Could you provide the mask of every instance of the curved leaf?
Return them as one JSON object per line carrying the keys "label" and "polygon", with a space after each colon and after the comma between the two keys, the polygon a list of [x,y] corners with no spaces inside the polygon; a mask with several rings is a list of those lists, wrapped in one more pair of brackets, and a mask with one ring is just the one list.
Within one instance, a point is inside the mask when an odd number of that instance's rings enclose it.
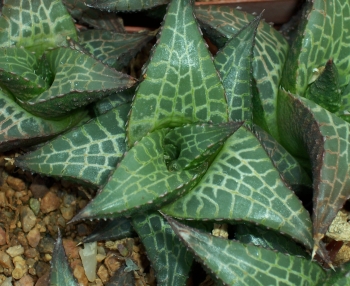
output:
{"label": "curved leaf", "polygon": [[130,220],[124,217],[120,217],[115,219],[109,220],[104,223],[100,222],[90,235],[89,235],[82,240],[85,243],[104,240],[119,240],[124,238],[131,237],[135,236],[136,234]]}
{"label": "curved leaf", "polygon": [[11,149],[32,145],[45,141],[72,127],[82,120],[86,113],[85,111],[76,112],[60,120],[49,120],[40,118],[29,113],[20,107],[9,94],[5,94],[1,89],[0,92],[0,152],[4,152]]}
{"label": "curved leaf", "polygon": [[67,8],[72,17],[76,19],[80,22],[85,23],[91,26],[96,29],[112,31],[119,32],[125,32],[123,24],[123,20],[114,13],[110,13],[106,11],[102,11],[86,6],[92,4],[97,1],[93,0],[62,0],[63,3]]}
{"label": "curved leaf", "polygon": [[77,286],[79,285],[75,278],[69,265],[67,259],[63,245],[60,231],[58,231],[58,236],[53,252],[53,257],[51,261],[51,268],[50,279],[49,286],[61,286],[63,285],[68,286]]}
{"label": "curved leaf", "polygon": [[328,279],[321,283],[317,285],[320,286],[345,286],[349,285],[350,281],[350,262],[348,262],[337,268],[335,272],[333,271],[329,271],[328,274]]}
{"label": "curved leaf", "polygon": [[38,64],[35,56],[31,53],[23,48],[12,47],[8,48],[0,48],[0,85],[5,87],[17,97],[26,100],[35,96],[45,91],[49,86],[48,82],[43,79],[40,75],[36,74],[35,70]]}
{"label": "curved leaf", "polygon": [[245,245],[235,241],[219,238],[185,226],[170,218],[167,219],[175,232],[189,248],[194,254],[197,259],[219,280],[228,285],[260,285],[264,286],[269,285],[315,285],[316,282],[324,281],[326,275],[322,268],[316,263],[304,258],[287,255],[252,245]]}
{"label": "curved leaf", "polygon": [[125,137],[125,122],[130,106],[127,104],[114,109],[67,133],[57,138],[34,151],[16,158],[16,162],[17,166],[34,172],[89,184],[95,187],[105,184],[109,176],[114,169],[126,150]]}
{"label": "curved leaf", "polygon": [[350,196],[350,128],[349,124],[316,104],[304,98],[290,94],[281,89],[279,96],[278,115],[281,138],[283,146],[290,151],[292,155],[305,157],[310,159],[312,165],[314,197],[313,198],[313,221],[314,251],[320,248],[322,257],[325,257],[325,250],[321,244],[321,240],[339,210]]}
{"label": "curved leaf", "polygon": [[132,213],[138,213],[140,208],[143,211],[157,208],[167,202],[173,200],[186,192],[194,186],[206,170],[206,164],[196,169],[171,172],[166,166],[164,158],[165,152],[163,144],[167,129],[162,129],[152,133],[145,137],[127,153],[114,173],[101,192],[81,211],[74,217],[72,221],[76,221],[82,219],[113,218],[122,215],[128,215]]}
{"label": "curved leaf", "polygon": [[144,81],[139,85],[132,108],[127,130],[128,143],[130,147],[149,132],[159,128],[180,126],[187,123],[206,122],[220,123],[227,122],[227,107],[225,93],[216,70],[193,15],[192,5],[187,0],[171,1],[165,20],[158,43],[147,67],[144,71]]}
{"label": "curved leaf", "polygon": [[348,56],[350,53],[350,34],[344,27],[350,26],[350,3],[346,1],[331,0],[327,1],[319,0],[309,1],[305,6],[298,29],[297,35],[292,45],[286,62],[281,85],[284,89],[298,95],[303,95],[314,73],[314,69],[318,69],[326,64],[327,61],[332,58],[338,69],[339,75],[339,86],[343,86],[349,82],[350,78],[350,61]]}
{"label": "curved leaf", "polygon": [[225,89],[227,97],[228,105],[229,119],[234,121],[237,120],[244,120],[247,124],[251,124],[253,119],[252,110],[252,89],[251,85],[252,73],[252,65],[254,41],[257,27],[260,21],[260,16],[241,30],[227,42],[225,46],[216,54],[214,63],[221,76],[223,85]]}
{"label": "curved leaf", "polygon": [[162,212],[178,218],[202,220],[223,220],[227,221],[242,220],[253,222],[287,234],[310,249],[312,247],[311,222],[308,212],[303,207],[300,201],[284,183],[265,151],[251,131],[241,127],[227,140],[198,185],[193,188],[190,192],[174,202],[162,208]]}
{"label": "curved leaf", "polygon": [[0,47],[9,47],[13,45],[20,47],[22,46],[31,51],[36,53],[38,57],[47,49],[59,46],[66,46],[66,36],[77,40],[76,30],[71,17],[60,0],[24,0],[20,1],[4,0],[4,6],[2,10],[2,17],[0,17]]}
{"label": "curved leaf", "polygon": [[118,33],[110,31],[96,30],[87,30],[79,33],[79,43],[96,58],[106,64],[119,70],[128,64],[132,58],[134,58],[137,52],[155,36],[155,32],[148,32],[148,31],[136,33]]}
{"label": "curved leaf", "polygon": [[109,11],[107,12],[116,11],[136,11],[141,10],[148,9],[162,5],[167,4],[171,1],[169,0],[126,0],[122,1],[116,0],[99,0],[101,1],[96,1],[92,4],[90,4],[87,6],[105,10]]}
{"label": "curved leaf", "polygon": [[266,229],[250,224],[244,224],[242,223],[235,226],[235,238],[239,240],[242,244],[252,244],[273,250],[276,250],[281,253],[304,257],[310,259],[310,255],[309,255],[298,245],[291,239],[275,231]]}
{"label": "curved leaf", "polygon": [[156,273],[157,285],[181,286],[186,284],[186,282],[192,264],[193,258],[191,254],[181,242],[165,219],[158,212],[154,212],[143,215],[137,215],[132,218],[132,222],[136,231],[141,239],[143,244],[146,248],[147,254]]}
{"label": "curved leaf", "polygon": [[114,92],[128,88],[135,84],[136,80],[129,76],[108,67],[91,57],[78,51],[67,48],[59,48],[50,51],[46,54],[47,60],[54,75],[54,80],[50,88],[35,98],[27,101],[18,100],[22,107],[34,114],[46,118],[52,118],[59,117],[73,110],[86,105]]}
{"label": "curved leaf", "polygon": [[[276,118],[276,108],[279,83],[282,75],[282,70],[285,62],[289,47],[288,43],[281,34],[268,24],[261,20],[258,26],[255,39],[255,45],[253,49],[253,76],[256,83],[256,90],[254,90],[253,99],[260,102],[261,106],[260,113],[253,109],[254,115],[254,123],[262,127],[268,132],[278,139],[278,134]],[[248,14],[229,7],[213,5],[197,6],[195,12],[199,22],[203,30],[218,47],[222,47],[228,40],[236,34],[249,23],[253,21],[254,17]]]}

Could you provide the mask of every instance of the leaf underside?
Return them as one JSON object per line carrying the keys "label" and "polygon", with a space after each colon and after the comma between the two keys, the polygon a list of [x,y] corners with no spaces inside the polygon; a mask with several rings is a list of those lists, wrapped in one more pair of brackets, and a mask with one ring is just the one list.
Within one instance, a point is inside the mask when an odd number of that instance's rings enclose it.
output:
{"label": "leaf underside", "polygon": [[325,274],[322,268],[316,263],[304,258],[287,255],[252,245],[245,245],[238,242],[213,236],[181,224],[172,218],[167,219],[175,232],[203,265],[212,272],[216,279],[227,285],[309,285],[315,285],[315,282],[324,281]]}
{"label": "leaf underside", "polygon": [[185,0],[170,2],[158,43],[144,72],[144,79],[139,86],[134,100],[128,125],[127,135],[129,147],[138,141],[149,132],[159,128],[180,126],[187,123],[209,122],[217,123],[228,122],[227,107],[225,93],[216,70],[193,15],[192,5]]}

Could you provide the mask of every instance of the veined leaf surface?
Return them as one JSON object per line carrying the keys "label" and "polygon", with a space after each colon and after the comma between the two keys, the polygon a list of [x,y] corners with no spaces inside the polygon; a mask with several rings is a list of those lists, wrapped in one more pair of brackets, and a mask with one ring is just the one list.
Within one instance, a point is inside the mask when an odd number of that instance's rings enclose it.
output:
{"label": "veined leaf surface", "polygon": [[311,286],[318,282],[324,281],[326,275],[323,269],[316,263],[304,258],[287,255],[252,245],[247,245],[234,241],[213,236],[181,224],[174,219],[168,218],[169,223],[176,233],[202,264],[212,272],[218,280],[226,285],[248,286],[257,285],[265,286],[268,285],[307,285]]}
{"label": "veined leaf surface", "polygon": [[38,63],[36,57],[31,53],[23,48],[12,47],[8,48],[0,48],[0,85],[6,87],[15,96],[24,100],[31,98],[45,91],[49,85],[41,76],[36,74],[35,71]]}
{"label": "veined leaf surface", "polygon": [[226,141],[220,152],[215,158],[200,182],[189,192],[178,200],[162,208],[162,212],[177,218],[204,220],[223,220],[228,221],[243,220],[253,222],[282,232],[302,243],[308,248],[312,248],[311,221],[308,213],[303,207],[300,201],[281,179],[279,173],[275,168],[257,138],[248,129],[241,127]]}
{"label": "veined leaf surface", "polygon": [[[256,84],[256,91],[253,97],[257,97],[261,103],[261,112],[258,113],[254,112],[254,123],[261,126],[278,140],[278,134],[276,118],[276,108],[278,91],[278,87],[282,74],[282,70],[285,62],[289,47],[287,42],[280,33],[268,24],[261,20],[258,26],[255,39],[255,45],[253,49],[253,74]],[[202,6],[196,7],[195,12],[201,26],[203,30],[218,47],[223,47],[226,42],[255,18],[249,14],[228,7],[213,5]],[[266,124],[261,123],[266,120]]]}
{"label": "veined leaf surface", "polygon": [[193,187],[201,177],[206,170],[207,164],[191,170],[184,170],[176,172],[169,171],[164,158],[165,152],[163,142],[168,129],[161,129],[152,133],[145,137],[127,153],[109,180],[100,193],[81,211],[76,216],[73,221],[84,219],[111,218],[138,212],[141,210],[157,209],[162,205],[180,196]]}
{"label": "veined leaf surface", "polygon": [[126,150],[125,135],[125,121],[131,105],[127,104],[110,111],[71,131],[57,138],[34,151],[21,156],[16,159],[16,164],[22,168],[38,173],[67,179],[89,184],[95,187],[105,184],[109,175],[114,169]]}
{"label": "veined leaf surface", "polygon": [[227,42],[225,46],[216,54],[214,63],[220,74],[226,92],[228,104],[229,119],[234,121],[239,120],[244,120],[246,124],[252,124],[253,117],[252,112],[252,65],[254,41],[257,27],[261,18],[259,17],[241,30]]}
{"label": "veined leaf surface", "polygon": [[321,248],[321,256],[325,251],[322,246],[321,241],[328,228],[339,210],[350,196],[350,178],[349,174],[350,158],[350,128],[349,124],[311,101],[288,93],[281,89],[279,96],[278,115],[280,132],[283,146],[295,156],[303,156],[310,159],[312,165],[314,197],[313,198],[313,224],[314,250]]}
{"label": "veined leaf surface", "polygon": [[301,96],[303,95],[313,75],[313,71],[325,65],[328,60],[332,58],[339,72],[339,86],[344,86],[350,81],[350,61],[348,56],[350,53],[350,33],[344,27],[350,26],[350,5],[349,1],[345,1],[331,0],[327,1],[321,0],[307,1],[298,29],[297,35],[292,45],[284,68],[281,86],[286,90]]}
{"label": "veined leaf surface", "polygon": [[46,118],[52,118],[59,117],[73,110],[86,105],[114,92],[122,90],[130,87],[136,83],[135,79],[125,74],[123,74],[105,65],[91,57],[78,51],[68,48],[57,48],[47,53],[46,57],[54,76],[54,81],[49,89],[33,99],[26,101],[19,101],[22,107],[34,114]]}
{"label": "veined leaf surface", "polygon": [[22,147],[42,142],[49,139],[58,134],[72,127],[82,120],[86,113],[85,111],[76,112],[60,120],[47,120],[33,115],[20,107],[14,100],[10,94],[6,94],[4,91],[0,90],[0,153],[18,147]]}
{"label": "veined leaf surface", "polygon": [[188,0],[171,1],[167,13],[158,43],[147,67],[144,71],[144,81],[139,85],[132,108],[127,131],[129,146],[139,140],[149,132],[159,128],[180,126],[187,123],[206,122],[220,123],[228,121],[226,99],[224,90],[208,50],[200,33],[194,16],[192,6]]}
{"label": "veined leaf surface", "polygon": [[155,36],[155,33],[146,31],[137,33],[118,33],[110,31],[96,30],[87,30],[79,33],[79,43],[99,60],[106,64],[119,70],[129,63],[129,62],[143,46]]}
{"label": "veined leaf surface", "polygon": [[123,20],[114,13],[110,13],[107,11],[103,11],[89,7],[88,5],[93,4],[96,0],[62,0],[63,3],[67,8],[72,17],[95,28],[96,29],[112,31],[119,32],[125,32],[123,24]]}
{"label": "veined leaf surface", "polygon": [[137,215],[132,218],[132,222],[142,242],[145,247],[153,268],[155,269],[157,281],[157,285],[180,286],[185,285],[193,260],[193,256],[180,241],[166,220],[157,212],[141,215]]}
{"label": "veined leaf surface", "polygon": [[39,58],[46,49],[60,46],[66,46],[66,36],[77,39],[76,30],[71,17],[60,0],[4,0],[4,5],[0,19],[0,47],[8,47],[14,45],[18,47],[22,46],[31,51],[35,52]]}
{"label": "veined leaf surface", "polygon": [[171,1],[169,0],[126,0],[122,1],[116,0],[102,0],[98,1],[95,1],[95,3],[89,5],[90,7],[99,8],[97,9],[107,10],[108,12],[113,11],[135,11],[149,9],[158,6],[162,5],[167,4]]}

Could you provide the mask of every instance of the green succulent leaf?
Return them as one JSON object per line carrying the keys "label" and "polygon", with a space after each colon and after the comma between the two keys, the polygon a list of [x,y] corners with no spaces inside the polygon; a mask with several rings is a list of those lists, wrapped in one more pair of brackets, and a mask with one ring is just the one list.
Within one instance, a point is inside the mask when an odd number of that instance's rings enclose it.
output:
{"label": "green succulent leaf", "polygon": [[130,87],[134,85],[136,80],[129,76],[108,67],[91,57],[78,51],[68,48],[58,48],[47,52],[46,57],[50,67],[54,75],[54,81],[49,89],[33,99],[26,101],[19,100],[19,104],[28,111],[36,115],[46,118],[51,118],[60,117],[73,110],[79,108],[110,94]]}
{"label": "green succulent leaf", "polygon": [[48,87],[48,83],[40,76],[36,74],[35,70],[38,63],[36,57],[31,53],[23,48],[12,47],[10,48],[0,48],[0,85],[5,87],[19,98],[25,100],[35,96],[45,91]]}
{"label": "green succulent leaf", "polygon": [[197,259],[223,284],[228,285],[260,285],[264,286],[269,285],[315,285],[316,282],[324,281],[326,275],[322,268],[316,263],[304,258],[282,254],[274,251],[251,245],[247,245],[234,241],[212,236],[195,229],[186,226],[179,223],[173,219],[168,218],[169,223],[175,232],[185,244],[194,254]]}
{"label": "green succulent leaf", "polygon": [[349,285],[350,281],[350,262],[348,262],[342,265],[334,271],[329,271],[328,274],[328,279],[326,279],[323,283],[319,283],[318,286],[345,286]]}
{"label": "green succulent leaf", "polygon": [[79,43],[97,59],[110,66],[119,70],[129,63],[130,60],[135,57],[136,53],[155,36],[155,32],[150,32],[146,31],[137,33],[119,33],[110,31],[96,30],[87,30],[79,33]]}
{"label": "green succulent leaf", "polygon": [[109,220],[104,223],[103,222],[98,224],[91,234],[84,238],[83,242],[86,243],[97,241],[106,240],[119,240],[124,238],[137,236],[130,221],[130,220],[124,217],[120,217],[118,218]]}
{"label": "green succulent leaf", "polygon": [[223,85],[225,89],[227,97],[228,105],[229,119],[234,121],[237,120],[244,120],[246,124],[251,124],[253,119],[252,112],[252,85],[251,81],[252,77],[252,65],[254,41],[257,27],[260,21],[260,17],[257,18],[241,30],[227,42],[225,46],[216,54],[214,63],[221,76]]}
{"label": "green succulent leaf", "polygon": [[186,283],[193,259],[192,255],[180,241],[166,220],[157,212],[141,215],[137,215],[132,218],[133,225],[146,249],[149,258],[156,273],[157,285],[181,286],[186,284]]}
{"label": "green succulent leaf", "polygon": [[162,212],[171,216],[183,219],[210,220],[222,220],[229,221],[242,220],[256,223],[287,234],[310,249],[312,247],[311,222],[308,212],[303,207],[300,201],[284,183],[259,141],[250,130],[241,127],[228,139],[200,182],[188,193],[174,202],[162,208]]}
{"label": "green succulent leaf", "polygon": [[343,89],[341,97],[341,105],[340,109],[336,112],[335,113],[337,116],[350,123],[350,82],[349,82]]}
{"label": "green succulent leaf", "polygon": [[38,58],[47,49],[59,46],[66,46],[66,37],[77,39],[76,30],[71,17],[60,0],[4,0],[4,5],[0,19],[0,47],[9,47],[15,45],[18,47],[22,46],[30,51],[35,52]]}
{"label": "green succulent leaf", "polygon": [[294,192],[298,193],[300,186],[312,187],[312,183],[309,176],[306,172],[300,165],[296,159],[281,145],[269,134],[263,130],[259,127],[255,125],[254,127],[254,131],[257,138],[260,141],[261,145],[265,150],[267,154],[270,158],[272,162],[275,167],[279,172],[282,179],[292,188]]}
{"label": "green succulent leaf", "polygon": [[164,23],[158,43],[147,67],[144,71],[144,79],[139,86],[132,108],[127,131],[128,143],[130,147],[149,132],[159,128],[180,126],[187,123],[206,122],[220,123],[228,121],[227,106],[224,89],[221,83],[211,57],[208,51],[193,15],[192,5],[186,0],[172,1],[168,8]]}
{"label": "green succulent leaf", "polygon": [[282,143],[286,149],[290,151],[292,155],[305,157],[310,159],[312,165],[314,197],[313,200],[313,221],[314,251],[320,249],[322,256],[326,256],[321,241],[328,228],[339,210],[350,196],[350,179],[349,175],[350,157],[350,135],[349,124],[311,101],[304,98],[293,95],[281,89],[279,96],[278,114],[280,134],[282,139]]}
{"label": "green succulent leaf", "polygon": [[108,12],[115,11],[135,11],[148,9],[156,7],[162,5],[167,4],[171,1],[169,0],[126,0],[122,1],[116,0],[102,0],[98,1],[94,1],[94,3],[89,5],[90,7],[99,8],[97,9],[107,10]]}
{"label": "green succulent leaf", "polygon": [[10,94],[6,93],[0,89],[0,152],[4,152],[11,149],[33,145],[45,141],[74,126],[83,119],[86,114],[85,111],[76,112],[60,120],[49,120],[34,116],[18,106]]}
{"label": "green succulent leaf", "polygon": [[210,159],[222,146],[228,137],[234,133],[242,124],[244,122],[230,122],[226,123],[213,125],[214,124],[189,125],[182,127],[175,128],[166,135],[164,140],[165,148],[175,148],[175,158],[169,158],[168,165],[175,170],[188,169],[194,168],[199,166]]}
{"label": "green succulent leaf", "polygon": [[235,226],[235,238],[244,244],[252,244],[257,246],[261,246],[272,250],[276,250],[281,253],[304,257],[310,259],[310,255],[309,255],[298,245],[291,239],[275,231],[266,229],[256,226],[252,224],[244,224],[242,223]]}
{"label": "green succulent leaf", "polygon": [[68,262],[63,245],[60,231],[58,231],[58,236],[53,252],[53,257],[51,263],[51,268],[50,279],[49,286],[61,286],[63,285],[68,286],[77,286],[79,285],[74,276]]}
{"label": "green succulent leaf", "polygon": [[163,144],[168,129],[162,129],[154,132],[145,137],[127,153],[101,192],[80,212],[76,216],[73,221],[84,219],[93,219],[115,217],[119,215],[127,215],[151,209],[157,208],[169,201],[173,200],[186,192],[196,184],[206,170],[208,164],[204,164],[198,168],[191,170],[173,171],[169,171],[164,159],[165,151]]}
{"label": "green succulent leaf", "polygon": [[338,71],[333,61],[329,60],[324,67],[322,67],[321,71],[318,69],[315,70],[316,78],[307,88],[304,97],[314,102],[333,113],[337,111],[340,107],[341,101],[341,91],[339,87]]}
{"label": "green succulent leaf", "polygon": [[134,96],[135,92],[135,85],[134,87],[127,89],[121,91],[110,95],[100,100],[94,104],[94,110],[96,115],[100,115],[105,113],[114,108],[116,108],[122,105],[129,103],[131,104],[133,96]]}
{"label": "green succulent leaf", "polygon": [[298,29],[296,38],[293,42],[284,68],[281,86],[286,90],[294,94],[302,96],[314,74],[314,70],[324,66],[328,60],[332,58],[338,69],[339,77],[339,86],[345,86],[350,80],[350,61],[348,56],[350,53],[350,35],[345,27],[350,26],[350,6],[348,1],[328,0],[330,1],[317,0],[315,1],[307,1],[301,19]]}
{"label": "green succulent leaf", "polygon": [[115,13],[110,13],[106,11],[103,11],[89,7],[87,6],[97,1],[94,0],[61,0],[73,18],[81,22],[89,25],[96,29],[103,30],[113,31],[123,33],[121,32],[125,32],[122,18],[118,17]]}
{"label": "green succulent leaf", "polygon": [[[286,58],[289,47],[287,42],[280,33],[268,24],[263,21],[258,24],[255,40],[255,44],[253,50],[253,60],[252,64],[254,81],[256,86],[254,92],[255,101],[259,101],[261,105],[260,113],[254,112],[254,123],[261,126],[278,140],[278,134],[276,118],[276,110],[278,90],[278,86],[282,75],[282,71]],[[227,41],[239,32],[243,28],[251,22],[254,21],[254,17],[249,14],[225,6],[209,5],[196,7],[195,13],[203,30],[218,47],[223,47]]]}
{"label": "green succulent leaf", "polygon": [[16,164],[22,168],[38,173],[58,177],[83,183],[93,186],[100,186],[106,183],[107,179],[118,163],[126,150],[125,135],[125,123],[130,107],[129,103],[120,106],[57,138],[34,151],[21,156],[16,159]]}

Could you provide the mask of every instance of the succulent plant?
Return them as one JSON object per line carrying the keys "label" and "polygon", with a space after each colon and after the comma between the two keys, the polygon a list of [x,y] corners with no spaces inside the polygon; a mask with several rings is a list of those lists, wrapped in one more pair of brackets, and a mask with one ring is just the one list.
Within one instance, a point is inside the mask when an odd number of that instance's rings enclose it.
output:
{"label": "succulent plant", "polygon": [[[109,68],[118,62],[114,32],[91,30],[76,36],[69,34],[68,46],[48,50],[41,59],[24,49],[12,48],[17,54],[12,59],[32,59],[31,67],[56,80],[61,67],[54,65],[64,59],[75,59],[70,64],[75,76],[85,75],[79,64],[81,56],[84,67],[89,59],[115,82],[114,77],[122,77],[126,82],[106,91],[99,85],[94,101],[109,93],[114,93],[92,106],[96,116],[89,121],[16,159],[17,166],[41,174],[73,180],[100,190],[96,196],[71,222],[87,219],[112,219],[109,223],[86,240],[125,237],[136,231],[144,244],[160,285],[184,285],[194,258],[200,261],[219,285],[344,285],[348,283],[349,263],[331,272],[321,267],[334,267],[323,239],[335,216],[349,197],[349,127],[348,118],[350,33],[345,27],[350,25],[350,4],[346,1],[306,1],[297,30],[291,34],[291,46],[277,31],[260,19],[229,8],[194,8],[190,0],[173,0],[169,4],[159,35],[148,62],[143,68],[141,82],[135,89],[119,90],[132,85],[133,80]],[[66,3],[72,14],[85,24],[98,23],[98,27],[116,27],[117,18],[103,18],[95,8],[110,11],[147,8],[161,5],[170,1],[97,1],[84,6],[78,1]],[[13,78],[3,89],[6,94],[12,92],[17,99],[16,103],[35,116],[67,116],[65,110],[73,105],[64,101],[57,106],[50,101],[41,103],[42,94],[53,92],[55,81],[48,81],[44,92],[38,95],[38,103],[49,108],[44,111],[33,105],[38,92],[32,98],[18,98],[18,94],[28,94],[15,84]],[[51,274],[52,285],[76,285],[65,265],[65,275]],[[220,231],[218,224],[231,224],[230,232],[235,240],[209,235],[208,230]],[[220,49],[213,59],[202,36],[199,23],[205,33]],[[62,251],[57,249],[56,265],[64,265]],[[24,40],[9,40],[7,45],[23,45]],[[78,95],[68,87],[68,97],[73,99]],[[33,80],[33,90],[39,89],[37,82]],[[7,12],[5,4],[2,15],[4,20]],[[90,94],[89,89],[78,92]]]}

